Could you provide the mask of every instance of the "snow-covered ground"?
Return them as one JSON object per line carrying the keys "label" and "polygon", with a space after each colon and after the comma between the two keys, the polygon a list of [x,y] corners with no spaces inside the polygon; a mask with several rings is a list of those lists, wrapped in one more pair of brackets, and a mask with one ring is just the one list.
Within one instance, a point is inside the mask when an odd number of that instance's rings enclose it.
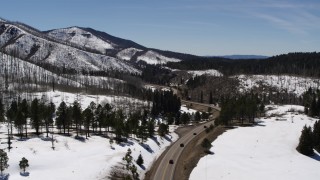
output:
{"label": "snow-covered ground", "polygon": [[125,49],[117,53],[117,58],[124,60],[129,60],[138,52],[142,51],[142,50],[134,48],[129,48]]}
{"label": "snow-covered ground", "polygon": [[274,87],[278,89],[279,91],[284,92],[293,93],[299,96],[309,89],[309,87],[314,88],[318,88],[320,84],[320,79],[300,77],[295,76],[281,75],[278,76],[274,75],[236,75],[238,76],[234,76],[234,78],[239,79],[240,83],[239,91],[241,92],[245,92],[249,91],[254,87],[258,87],[261,85],[265,85]]}
{"label": "snow-covered ground", "polygon": [[105,53],[106,49],[113,49],[113,45],[103,40],[80,28],[76,27],[72,27],[68,28],[65,28],[53,30],[48,33],[48,35],[67,42],[78,44],[78,45],[86,47],[97,50],[102,53]]}
{"label": "snow-covered ground", "polygon": [[172,58],[166,57],[154,51],[148,50],[150,51],[148,51],[144,54],[138,57],[137,60],[140,61],[144,61],[148,64],[166,64],[168,62],[180,62],[181,60],[174,58]]}
{"label": "snow-covered ground", "polygon": [[[9,159],[9,168],[3,172],[10,175],[8,179],[13,179],[58,180],[66,180],[75,179],[79,180],[98,179],[107,179],[106,177],[111,173],[112,167],[117,166],[122,162],[122,160],[129,147],[132,151],[132,155],[134,162],[138,157],[141,152],[144,162],[145,170],[136,165],[141,178],[144,177],[144,173],[148,170],[157,157],[164,151],[166,147],[176,140],[178,137],[175,133],[170,133],[165,139],[157,136],[153,139],[149,139],[142,145],[134,139],[129,139],[129,143],[118,145],[114,143],[111,148],[108,139],[98,136],[92,136],[84,142],[74,139],[74,137],[68,137],[54,134],[55,144],[55,150],[52,150],[51,141],[45,141],[40,138],[32,138],[25,141],[20,141],[16,139],[12,141],[12,148],[10,152],[7,151]],[[19,162],[22,157],[28,158],[30,167],[26,169],[30,174],[28,178],[20,175]],[[6,139],[7,126],[1,123],[0,128],[0,134],[1,142],[5,143]],[[7,145],[1,143],[0,148],[6,148]],[[171,132],[174,128],[170,127]]]}
{"label": "snow-covered ground", "polygon": [[211,76],[223,76],[223,74],[217,70],[213,69],[209,69],[207,70],[192,71],[188,71],[188,73],[192,75],[193,77],[196,76],[200,76],[206,74],[204,75]]}
{"label": "snow-covered ground", "polygon": [[76,99],[80,104],[83,110],[84,109],[92,102],[99,104],[104,105],[108,103],[115,108],[120,108],[126,111],[130,109],[129,106],[133,106],[131,108],[132,111],[132,108],[136,108],[141,109],[141,107],[148,107],[150,102],[137,99],[129,97],[119,96],[94,95],[79,93],[72,93],[57,91],[51,91],[47,92],[43,92],[31,93],[27,94],[25,93],[20,95],[21,98],[32,99],[37,98],[44,101],[45,102],[52,102],[56,105],[56,109],[57,108],[63,100],[67,105],[71,105]]}
{"label": "snow-covered ground", "polygon": [[[203,157],[199,162],[197,166],[192,172],[190,176],[191,180],[206,179],[255,180],[283,179],[298,180],[303,179],[314,180],[318,180],[320,176],[320,154],[318,153],[313,157],[308,157],[303,155],[296,151],[302,129],[304,125],[312,125],[317,120],[300,113],[304,111],[302,106],[285,105],[287,106],[267,106],[274,109],[267,112],[268,118],[262,118],[258,126],[252,127],[240,127],[226,132],[217,138],[212,144],[211,150],[214,154]],[[274,115],[282,116],[276,118]],[[295,112],[287,112],[293,110]]]}

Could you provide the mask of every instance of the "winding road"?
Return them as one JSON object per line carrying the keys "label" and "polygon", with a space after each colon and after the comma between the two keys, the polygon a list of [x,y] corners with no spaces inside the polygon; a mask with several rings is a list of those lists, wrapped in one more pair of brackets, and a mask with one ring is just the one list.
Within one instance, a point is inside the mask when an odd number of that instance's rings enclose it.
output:
{"label": "winding road", "polygon": [[[151,173],[151,179],[158,180],[173,180],[174,175],[176,167],[176,165],[178,162],[180,156],[184,148],[185,147],[181,147],[181,143],[185,146],[190,142],[191,142],[193,138],[201,133],[207,129],[203,126],[209,127],[213,122],[214,121],[211,121],[207,122],[197,126],[176,141],[168,150],[161,160],[161,161],[158,167],[152,175]],[[170,160],[173,160],[173,164],[169,163]]]}
{"label": "winding road", "polygon": [[[191,129],[189,132],[182,136],[173,144],[172,144],[162,157],[162,158],[156,161],[160,161],[156,169],[152,172],[151,171],[150,179],[155,180],[173,180],[176,167],[177,163],[179,163],[179,158],[181,155],[183,151],[185,146],[186,146],[197,136],[207,129],[204,127],[209,127],[214,122],[214,118],[217,117],[221,109],[211,104],[200,103],[191,101],[183,100],[181,100],[181,103],[187,106],[202,112],[207,111],[208,111],[210,107],[210,111],[213,115],[208,122],[200,124]],[[170,87],[155,85],[151,85],[149,86],[154,86],[159,88],[170,88]],[[173,90],[174,94],[178,94],[176,89],[172,88],[170,89]],[[173,163],[170,163],[171,159]]]}

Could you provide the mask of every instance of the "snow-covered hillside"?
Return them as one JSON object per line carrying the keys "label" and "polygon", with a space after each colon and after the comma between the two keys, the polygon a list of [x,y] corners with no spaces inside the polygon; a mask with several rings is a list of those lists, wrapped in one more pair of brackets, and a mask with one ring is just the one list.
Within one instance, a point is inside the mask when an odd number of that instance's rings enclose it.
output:
{"label": "snow-covered hillside", "polygon": [[117,53],[117,57],[120,59],[125,60],[130,60],[137,52],[141,52],[142,50],[134,48],[128,48],[126,49],[125,49]]}
{"label": "snow-covered hillside", "polygon": [[232,77],[238,79],[240,82],[239,92],[245,92],[249,91],[253,88],[257,87],[261,87],[262,85],[267,86],[275,87],[277,89],[281,92],[293,93],[299,96],[310,88],[318,88],[320,84],[320,79],[310,78],[306,77],[306,78],[302,77],[283,75],[275,76],[277,75],[240,75]]}
{"label": "snow-covered hillside", "polygon": [[[79,87],[82,85],[75,81],[57,75],[40,67],[28,62],[0,53],[0,76],[1,82],[6,82],[0,84],[0,89],[4,89],[7,84],[9,89],[12,89],[12,86],[16,85],[21,87],[22,89],[27,90],[30,85],[31,87],[34,82],[36,82],[39,84],[51,84],[53,80],[56,85],[63,85],[75,87]],[[4,79],[4,77],[7,77],[7,82]]]}
{"label": "snow-covered hillside", "polygon": [[193,71],[189,71],[187,72],[193,76],[193,77],[198,76],[204,75],[211,76],[223,76],[223,74],[217,70],[213,69],[209,69],[207,70],[203,70]]}
{"label": "snow-covered hillside", "polygon": [[305,156],[297,152],[296,148],[298,144],[302,129],[304,125],[312,125],[317,120],[300,113],[305,109],[301,106],[285,105],[287,106],[267,106],[273,109],[267,112],[267,118],[260,119],[259,125],[252,127],[239,127],[235,129],[229,130],[217,138],[212,144],[211,151],[215,154],[202,157],[197,166],[192,172],[190,176],[191,180],[205,179],[244,180],[254,180],[258,179],[262,180],[279,179],[301,180],[302,179],[315,180],[319,179],[320,173],[320,154],[316,152],[314,157]]}
{"label": "snow-covered hillside", "polygon": [[150,50],[148,51],[142,55],[137,58],[138,61],[144,61],[149,64],[166,64],[168,62],[180,62],[181,60],[174,58],[172,58],[166,57],[154,51]]}
{"label": "snow-covered hillside", "polygon": [[109,43],[93,35],[89,32],[83,30],[83,29],[76,27],[71,27],[69,28],[65,28],[53,30],[48,33],[48,35],[64,41],[76,44],[85,47],[99,51],[99,52],[104,54],[105,53],[107,49],[113,49],[113,47],[112,43]]}
{"label": "snow-covered hillside", "polygon": [[53,66],[79,70],[86,69],[84,70],[102,71],[115,70],[124,72],[140,74],[140,71],[124,61],[111,57],[105,55],[92,53],[69,46],[62,43],[58,43],[41,38],[35,35],[29,33],[25,31],[18,27],[11,24],[3,23],[0,28],[0,46],[5,52],[9,53],[16,52],[16,55],[22,59],[27,60],[34,62],[38,62],[51,64]]}

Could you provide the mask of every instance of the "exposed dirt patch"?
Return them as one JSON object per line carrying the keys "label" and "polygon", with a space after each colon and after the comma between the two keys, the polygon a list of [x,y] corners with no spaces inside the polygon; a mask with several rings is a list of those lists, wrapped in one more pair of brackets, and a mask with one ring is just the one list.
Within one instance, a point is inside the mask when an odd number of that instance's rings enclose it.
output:
{"label": "exposed dirt patch", "polygon": [[200,134],[187,145],[181,155],[178,162],[175,170],[174,179],[184,180],[188,180],[191,173],[194,168],[197,164],[201,157],[205,156],[206,155],[205,150],[201,145],[202,142],[205,137],[211,141],[214,141],[217,137],[227,130],[229,128],[221,127],[223,126],[218,126],[208,133],[204,132]]}

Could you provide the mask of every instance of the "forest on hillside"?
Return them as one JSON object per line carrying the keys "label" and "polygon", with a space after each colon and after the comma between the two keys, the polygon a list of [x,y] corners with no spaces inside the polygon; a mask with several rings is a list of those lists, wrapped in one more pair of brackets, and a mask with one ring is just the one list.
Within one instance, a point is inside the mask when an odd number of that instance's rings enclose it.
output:
{"label": "forest on hillside", "polygon": [[265,59],[255,59],[233,60],[217,57],[213,57],[209,58],[205,57],[201,58],[195,58],[190,60],[184,61],[177,63],[169,62],[167,66],[173,69],[190,70],[197,70],[214,69],[218,70],[227,76],[231,75],[242,74],[286,74],[303,76],[316,77],[320,77],[320,52],[312,52],[310,53],[292,53],[281,55],[275,56]]}

